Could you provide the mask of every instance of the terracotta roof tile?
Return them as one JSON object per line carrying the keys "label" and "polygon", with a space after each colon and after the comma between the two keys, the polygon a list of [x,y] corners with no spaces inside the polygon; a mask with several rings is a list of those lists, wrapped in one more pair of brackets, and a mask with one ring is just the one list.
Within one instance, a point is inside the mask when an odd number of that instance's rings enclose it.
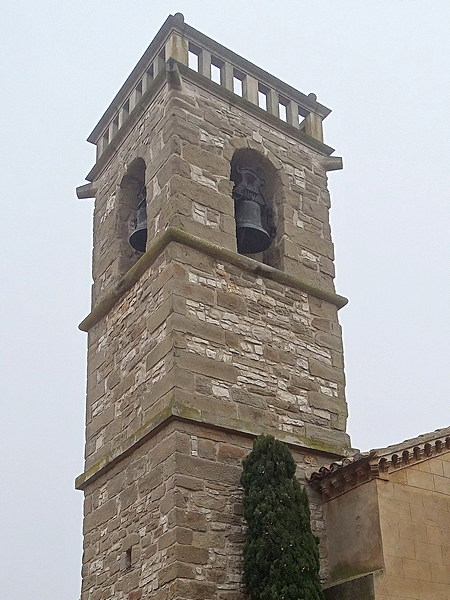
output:
{"label": "terracotta roof tile", "polygon": [[450,451],[450,426],[406,440],[400,443],[382,448],[373,449],[368,452],[357,452],[351,457],[336,461],[327,466],[321,468],[312,474],[309,480],[310,485],[319,491],[327,498],[332,498],[375,477],[387,478],[390,471],[406,467],[411,464],[426,460],[441,453]]}

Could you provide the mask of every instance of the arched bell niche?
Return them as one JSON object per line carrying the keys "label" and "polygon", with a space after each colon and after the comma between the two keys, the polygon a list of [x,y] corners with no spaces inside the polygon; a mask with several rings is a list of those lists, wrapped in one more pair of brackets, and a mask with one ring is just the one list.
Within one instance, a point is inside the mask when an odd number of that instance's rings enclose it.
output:
{"label": "arched bell niche", "polygon": [[275,257],[274,240],[276,232],[277,212],[277,198],[279,194],[280,187],[278,174],[273,164],[262,154],[254,149],[244,148],[235,151],[231,163],[231,180],[234,184],[232,195],[234,202],[234,206],[236,225],[237,247],[239,253],[243,254],[272,266],[277,266]]}
{"label": "arched bell niche", "polygon": [[122,274],[124,274],[145,251],[147,239],[147,199],[145,175],[146,173],[146,166],[145,161],[141,158],[136,158],[129,166],[119,185],[120,194],[118,219],[119,233],[121,239],[123,263]]}

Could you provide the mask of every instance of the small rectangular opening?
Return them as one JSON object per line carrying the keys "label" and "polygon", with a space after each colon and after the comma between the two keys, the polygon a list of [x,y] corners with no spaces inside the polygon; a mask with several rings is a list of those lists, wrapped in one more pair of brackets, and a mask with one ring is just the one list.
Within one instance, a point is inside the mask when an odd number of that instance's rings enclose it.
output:
{"label": "small rectangular opening", "polygon": [[188,57],[188,67],[197,72],[198,72],[199,64],[199,59],[198,55],[190,51],[189,50]]}
{"label": "small rectangular opening", "polygon": [[309,111],[300,106],[298,106],[298,119],[299,127],[300,129],[304,129],[306,124],[306,118],[309,114]]}
{"label": "small rectangular opening", "polygon": [[113,136],[117,133],[119,126],[119,119],[118,114],[113,121],[111,131]]}
{"label": "small rectangular opening", "polygon": [[156,58],[153,64],[153,77],[155,77],[161,73],[162,72],[164,72],[165,66],[165,48],[164,46]]}
{"label": "small rectangular opening", "polygon": [[130,99],[128,99],[122,106],[119,111],[119,116],[118,114],[119,119],[119,123],[118,124],[119,128],[121,128],[127,120],[129,115],[130,109]]}
{"label": "small rectangular opening", "polygon": [[241,73],[240,71],[234,70],[233,71],[233,92],[238,95],[242,97],[243,97],[243,83],[245,79],[245,74]]}
{"label": "small rectangular opening", "polygon": [[260,84],[258,87],[258,106],[263,109],[267,111],[268,107],[268,89],[266,88]]}
{"label": "small rectangular opening", "polygon": [[299,112],[298,116],[298,120],[299,128],[302,129],[305,127],[305,122],[306,118],[301,114]]}
{"label": "small rectangular opening", "polygon": [[191,43],[189,43],[188,52],[188,67],[197,72],[199,72],[199,58],[201,54],[201,48],[198,47]]}
{"label": "small rectangular opening", "polygon": [[109,130],[108,130],[103,134],[102,139],[102,152],[108,146],[109,142]]}
{"label": "small rectangular opening", "polygon": [[280,97],[279,102],[279,118],[284,121],[287,122],[287,112],[288,100]]}
{"label": "small rectangular opening", "polygon": [[211,59],[211,80],[220,85],[222,84],[223,76],[223,71],[224,63],[218,59],[217,59],[213,57]]}
{"label": "small rectangular opening", "polygon": [[132,559],[132,549],[130,546],[125,552],[123,559],[123,570],[127,570],[131,569]]}
{"label": "small rectangular opening", "polygon": [[147,68],[147,69],[142,80],[142,93],[145,93],[150,87],[152,83],[154,76],[154,71],[153,64]]}

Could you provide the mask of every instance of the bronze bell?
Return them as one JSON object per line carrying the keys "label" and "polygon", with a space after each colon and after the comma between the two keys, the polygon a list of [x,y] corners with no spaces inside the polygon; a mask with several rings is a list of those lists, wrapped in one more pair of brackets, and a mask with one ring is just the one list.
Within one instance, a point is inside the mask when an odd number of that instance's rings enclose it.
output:
{"label": "bronze bell", "polygon": [[260,190],[265,182],[256,172],[249,168],[246,167],[237,169],[242,177],[241,182],[234,187],[233,193],[233,197],[235,201],[235,212],[238,252],[244,254],[253,254],[261,252],[268,248],[272,240],[268,231],[263,227],[262,220],[262,209],[266,210],[265,200]]}
{"label": "bronze bell", "polygon": [[136,216],[136,225],[135,230],[130,234],[129,241],[130,245],[136,250],[140,252],[146,252],[147,234],[147,221],[146,198],[146,189],[144,185],[138,193],[138,204]]}

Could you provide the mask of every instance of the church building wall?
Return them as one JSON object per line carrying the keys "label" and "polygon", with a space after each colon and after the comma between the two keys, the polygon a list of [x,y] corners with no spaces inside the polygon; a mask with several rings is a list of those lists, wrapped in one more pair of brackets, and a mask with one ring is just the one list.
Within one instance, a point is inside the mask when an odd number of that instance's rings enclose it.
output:
{"label": "church building wall", "polygon": [[324,504],[324,511],[326,522],[330,574],[329,582],[334,583],[367,573],[373,572],[383,568],[383,550],[380,523],[379,504],[377,494],[377,482],[373,480],[358,487],[349,490]]}
{"label": "church building wall", "polygon": [[376,580],[377,600],[447,600],[450,587],[450,452],[441,455],[394,472],[390,474],[389,481],[378,480],[377,483],[385,568]]}

